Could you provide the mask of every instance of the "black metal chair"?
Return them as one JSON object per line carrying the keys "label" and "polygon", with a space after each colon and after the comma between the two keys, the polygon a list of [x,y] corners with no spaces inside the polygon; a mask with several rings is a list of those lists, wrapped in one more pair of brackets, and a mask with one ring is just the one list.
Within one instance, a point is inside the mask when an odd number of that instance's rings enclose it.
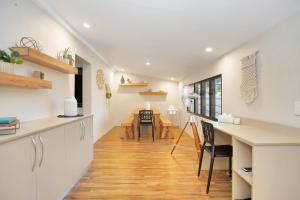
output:
{"label": "black metal chair", "polygon": [[152,139],[154,143],[154,118],[153,111],[151,110],[140,110],[139,113],[139,131],[138,138],[140,141],[141,131],[141,126],[151,126],[152,128]]}
{"label": "black metal chair", "polygon": [[209,191],[212,173],[214,161],[215,157],[228,157],[229,159],[229,177],[231,177],[232,173],[232,156],[233,152],[232,147],[231,145],[215,145],[214,140],[215,136],[214,135],[214,128],[212,124],[207,122],[201,121],[203,133],[204,135],[204,142],[201,149],[201,153],[199,162],[198,175],[199,177],[200,175],[201,169],[204,151],[206,151],[210,154],[211,158],[207,184],[206,193],[210,192]]}

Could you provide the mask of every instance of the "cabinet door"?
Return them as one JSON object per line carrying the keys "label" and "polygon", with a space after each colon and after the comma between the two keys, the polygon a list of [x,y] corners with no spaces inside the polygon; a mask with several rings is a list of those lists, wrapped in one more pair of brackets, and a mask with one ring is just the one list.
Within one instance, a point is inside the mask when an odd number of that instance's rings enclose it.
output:
{"label": "cabinet door", "polygon": [[33,169],[35,153],[34,147],[31,136],[26,138],[22,139],[0,145],[0,161],[1,159],[0,168],[0,199],[11,200],[36,200],[36,165],[34,171]]}
{"label": "cabinet door", "polygon": [[83,155],[82,155],[84,162],[84,168],[85,168],[92,162],[93,158],[93,118],[91,117],[83,120],[84,124],[84,135],[83,144],[84,142],[83,148],[83,152],[82,150]]}
{"label": "cabinet door", "polygon": [[64,130],[64,127],[59,127],[43,132],[36,136],[39,149],[39,154],[37,162],[37,192],[38,200],[48,200],[61,199],[63,194],[67,187],[66,183],[66,169],[65,171],[66,158]]}
{"label": "cabinet door", "polygon": [[82,155],[83,137],[83,130],[81,126],[81,121],[76,121],[65,126],[65,136],[67,152],[67,167],[66,165],[67,173],[67,177],[68,185],[73,185],[80,177],[82,173],[83,165]]}

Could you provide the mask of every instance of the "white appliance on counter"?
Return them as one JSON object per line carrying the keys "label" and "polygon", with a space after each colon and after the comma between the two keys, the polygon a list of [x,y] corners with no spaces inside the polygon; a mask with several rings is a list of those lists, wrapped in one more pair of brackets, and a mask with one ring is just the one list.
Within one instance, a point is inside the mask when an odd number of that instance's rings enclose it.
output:
{"label": "white appliance on counter", "polygon": [[76,116],[78,114],[77,105],[77,99],[76,101],[75,97],[69,97],[65,99],[64,102],[64,115],[67,116]]}

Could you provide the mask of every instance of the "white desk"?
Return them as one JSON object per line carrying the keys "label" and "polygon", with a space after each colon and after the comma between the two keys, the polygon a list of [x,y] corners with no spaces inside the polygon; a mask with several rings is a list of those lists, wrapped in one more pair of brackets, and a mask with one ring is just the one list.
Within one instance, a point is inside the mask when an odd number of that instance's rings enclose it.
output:
{"label": "white desk", "polygon": [[[233,154],[233,170],[232,193],[232,199],[241,199],[250,197],[255,200],[300,200],[300,129],[273,124],[255,121],[251,121],[246,125],[244,125],[242,120],[242,125],[223,124],[205,119],[202,119],[213,124],[216,130],[217,130],[232,136]],[[252,167],[252,173],[247,173],[240,169],[243,167]]]}

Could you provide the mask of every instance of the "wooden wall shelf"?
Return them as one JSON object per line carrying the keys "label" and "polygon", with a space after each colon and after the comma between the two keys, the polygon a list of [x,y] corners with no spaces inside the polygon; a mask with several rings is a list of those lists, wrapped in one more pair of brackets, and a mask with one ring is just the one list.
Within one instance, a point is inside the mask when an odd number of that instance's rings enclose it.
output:
{"label": "wooden wall shelf", "polygon": [[120,84],[120,86],[125,87],[138,86],[148,86],[148,83],[144,83],[140,82],[142,83],[128,83]]}
{"label": "wooden wall shelf", "polygon": [[0,85],[5,86],[9,86],[25,88],[42,89],[51,89],[52,87],[52,82],[50,81],[42,80],[35,78],[17,75],[8,73],[0,72]]}
{"label": "wooden wall shelf", "polygon": [[58,71],[69,74],[76,74],[78,73],[78,69],[59,60],[43,53],[36,50],[32,48],[22,47],[13,47],[12,50],[19,52],[22,58],[31,62],[44,66]]}
{"label": "wooden wall shelf", "polygon": [[167,92],[161,91],[144,91],[142,92],[138,92],[142,95],[167,95]]}

